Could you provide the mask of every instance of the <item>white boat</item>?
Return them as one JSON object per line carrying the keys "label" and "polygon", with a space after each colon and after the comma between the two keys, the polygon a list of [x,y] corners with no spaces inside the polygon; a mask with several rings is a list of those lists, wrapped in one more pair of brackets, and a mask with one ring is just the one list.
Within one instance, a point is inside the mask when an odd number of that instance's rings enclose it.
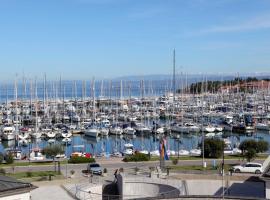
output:
{"label": "white boat", "polygon": [[30,133],[25,131],[21,132],[20,132],[18,136],[19,139],[24,140],[28,139],[30,135]]}
{"label": "white boat", "polygon": [[52,139],[56,137],[56,133],[53,131],[49,131],[51,132],[46,132],[45,134],[47,138]]}
{"label": "white boat", "polygon": [[254,132],[255,131],[255,127],[253,126],[246,126],[245,128],[246,132]]}
{"label": "white boat", "polygon": [[213,132],[205,134],[205,138],[206,137],[210,138],[215,137],[216,134]]}
{"label": "white boat", "polygon": [[86,136],[93,137],[97,138],[100,132],[99,129],[98,129],[94,127],[90,127],[86,129],[85,128],[84,132]]}
{"label": "white boat", "polygon": [[66,158],[66,155],[64,154],[58,154],[54,157],[58,159],[61,158]]}
{"label": "white boat", "polygon": [[70,138],[72,135],[73,134],[69,131],[65,132],[62,132],[61,136],[64,138]]}
{"label": "white boat", "polygon": [[170,156],[175,156],[176,154],[177,153],[173,150],[167,150],[167,155]]}
{"label": "white boat", "polygon": [[15,138],[15,127],[11,126],[4,126],[2,129],[2,139],[5,140],[14,140]]}
{"label": "white boat", "polygon": [[153,150],[155,151],[151,151],[150,154],[152,156],[160,156],[160,154],[159,150]]}
{"label": "white boat", "polygon": [[135,128],[138,134],[145,133],[150,133],[151,131],[151,129],[146,126],[145,125],[141,123],[137,123]]}
{"label": "white boat", "polygon": [[134,128],[130,127],[126,127],[123,131],[124,134],[129,135],[134,135],[136,131]]}
{"label": "white boat", "polygon": [[211,126],[207,125],[209,126],[204,126],[203,129],[204,132],[211,133],[215,131],[215,127]]}
{"label": "white boat", "polygon": [[238,148],[233,148],[233,152],[234,156],[236,154],[241,154],[243,152]]}
{"label": "white boat", "polygon": [[111,156],[114,157],[122,157],[122,154],[120,152],[116,151],[114,152],[113,152]]}
{"label": "white boat", "polygon": [[149,151],[145,150],[140,150],[139,152],[143,154],[144,154],[148,155],[149,153]]}
{"label": "white boat", "polygon": [[215,127],[214,125],[215,131],[216,132],[222,132],[224,128],[222,126],[216,125]]}
{"label": "white boat", "polygon": [[201,149],[191,149],[190,151],[190,155],[193,156],[201,156]]}
{"label": "white boat", "polygon": [[156,130],[157,135],[158,134],[164,134],[165,132],[165,128],[163,127],[159,128]]}
{"label": "white boat", "polygon": [[34,132],[30,133],[30,136],[34,139],[39,139],[42,135],[42,133],[37,131],[38,132]]}
{"label": "white boat", "polygon": [[126,155],[133,155],[134,151],[133,146],[134,145],[130,143],[126,143],[125,145],[124,143],[124,149],[123,154]]}
{"label": "white boat", "polygon": [[182,156],[189,156],[190,154],[191,153],[187,150],[182,149],[180,150],[179,151],[179,155]]}
{"label": "white boat", "polygon": [[123,131],[123,129],[117,126],[115,127],[113,127],[109,129],[110,133],[114,135],[122,135]]}
{"label": "white boat", "polygon": [[223,134],[223,132],[217,132],[215,136],[222,136]]}
{"label": "white boat", "polygon": [[270,130],[270,124],[262,123],[257,123],[255,127],[256,127],[257,130],[261,130],[268,131]]}
{"label": "white boat", "polygon": [[40,152],[40,149],[33,149],[30,154],[30,156],[29,160],[32,161],[40,161],[45,159],[44,155]]}
{"label": "white boat", "polygon": [[70,144],[72,140],[71,138],[65,137],[67,138],[63,138],[62,141],[64,143]]}
{"label": "white boat", "polygon": [[20,146],[27,146],[28,144],[28,140],[24,139],[19,139],[18,143],[19,143]]}
{"label": "white boat", "polygon": [[109,134],[109,129],[107,128],[101,128],[100,131],[100,135],[104,136],[108,136]]}
{"label": "white boat", "polygon": [[200,131],[200,128],[194,124],[190,123],[186,123],[185,125],[188,129],[189,134],[191,132],[192,133],[196,133]]}

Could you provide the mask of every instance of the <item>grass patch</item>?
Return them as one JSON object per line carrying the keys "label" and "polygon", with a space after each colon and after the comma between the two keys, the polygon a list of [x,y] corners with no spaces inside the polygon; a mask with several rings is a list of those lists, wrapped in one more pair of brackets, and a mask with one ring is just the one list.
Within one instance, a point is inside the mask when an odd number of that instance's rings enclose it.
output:
{"label": "grass patch", "polygon": [[[200,160],[203,158],[199,156],[179,156],[179,161],[184,160]],[[232,160],[238,159],[242,160],[243,159],[242,155],[238,154],[239,155],[225,155],[224,159],[227,160],[234,159]],[[269,156],[266,154],[258,154],[258,155],[255,159],[261,160],[260,159],[264,160]],[[157,156],[152,156],[150,160],[151,161],[158,161],[160,158]],[[176,156],[169,156],[170,161],[171,160],[173,160],[178,157]],[[205,158],[205,160],[218,160],[215,158]],[[219,160],[223,158],[221,157],[217,159],[219,159]]]}
{"label": "grass patch", "polygon": [[37,177],[49,177],[47,176],[52,175],[54,176],[59,175],[58,172],[50,171],[30,171],[26,172],[22,172],[14,173],[15,174],[11,173],[8,173],[5,175],[18,179]]}
{"label": "grass patch", "polygon": [[[0,164],[0,168],[4,167],[21,166],[29,166],[29,165],[33,166],[48,165],[54,165],[54,162],[53,161],[39,162],[22,162],[18,161],[20,162],[15,162],[12,164],[8,164],[4,163]],[[60,164],[66,164],[67,162],[65,159],[64,161],[60,161]]]}
{"label": "grass patch", "polygon": [[[168,167],[170,168],[170,169],[174,171],[206,171],[204,170],[209,171],[220,171],[221,167],[221,165],[216,167],[215,169],[213,166],[209,165],[205,168],[204,168],[200,165],[193,165],[185,166],[173,165]],[[225,172],[230,171],[228,170],[232,168],[232,165],[225,164],[224,167]]]}

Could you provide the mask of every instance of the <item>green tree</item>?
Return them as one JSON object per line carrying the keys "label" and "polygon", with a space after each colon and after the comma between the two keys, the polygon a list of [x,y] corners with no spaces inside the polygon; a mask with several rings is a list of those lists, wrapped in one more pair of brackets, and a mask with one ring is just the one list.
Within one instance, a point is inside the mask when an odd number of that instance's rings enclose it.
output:
{"label": "green tree", "polygon": [[256,150],[254,149],[248,149],[250,150],[246,151],[244,155],[248,162],[249,162],[255,158],[256,156]]}
{"label": "green tree", "polygon": [[262,153],[268,150],[269,149],[269,145],[267,141],[257,141],[252,139],[250,140],[246,140],[242,142],[241,143],[239,147],[242,152],[242,156],[248,160],[246,161],[249,161],[253,159],[257,156],[257,153]]}
{"label": "green tree", "polygon": [[46,157],[53,158],[53,160],[56,156],[56,155],[61,154],[65,153],[64,152],[63,148],[59,145],[51,145],[53,146],[49,146],[45,147],[42,151],[42,154],[46,155]]}
{"label": "green tree", "polygon": [[[63,154],[64,152],[63,148],[59,145],[53,145],[45,147],[42,151],[42,154],[46,155],[46,157],[52,158],[55,164],[54,167],[55,165],[55,170],[56,172],[56,168],[55,157],[59,154]],[[60,174],[60,162],[58,162],[58,171]]]}
{"label": "green tree", "polygon": [[206,158],[218,158],[222,156],[225,144],[224,145],[224,141],[217,139],[205,139],[204,142],[204,154]]}
{"label": "green tree", "polygon": [[269,149],[269,145],[267,141],[265,141],[261,140],[257,142],[257,147],[256,151],[259,153],[261,153],[265,152]]}
{"label": "green tree", "polygon": [[249,140],[245,140],[240,143],[239,148],[242,152],[243,156],[249,149],[254,149],[256,152],[257,146],[257,142],[255,140],[251,139]]}

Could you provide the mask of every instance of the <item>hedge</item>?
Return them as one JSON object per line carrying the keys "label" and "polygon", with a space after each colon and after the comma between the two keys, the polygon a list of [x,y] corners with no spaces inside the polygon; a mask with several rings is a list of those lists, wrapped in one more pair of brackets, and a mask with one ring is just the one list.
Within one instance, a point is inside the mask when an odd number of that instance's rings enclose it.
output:
{"label": "hedge", "polygon": [[71,157],[68,161],[68,163],[91,163],[95,162],[95,159],[93,158],[82,157],[76,156]]}
{"label": "hedge", "polygon": [[127,156],[122,160],[125,162],[132,162],[145,161],[149,161],[150,159],[148,155],[141,153],[136,153],[133,155]]}

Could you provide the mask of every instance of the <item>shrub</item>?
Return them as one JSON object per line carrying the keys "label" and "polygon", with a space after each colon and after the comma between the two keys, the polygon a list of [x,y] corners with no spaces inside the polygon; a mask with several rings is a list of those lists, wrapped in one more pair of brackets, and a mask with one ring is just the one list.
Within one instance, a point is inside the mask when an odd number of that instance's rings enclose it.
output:
{"label": "shrub", "polygon": [[6,173],[5,169],[1,168],[0,169],[0,173],[1,175],[5,175]]}
{"label": "shrub", "polygon": [[224,141],[223,141],[219,139],[205,139],[204,144],[204,153],[206,158],[219,158],[223,155],[224,145],[225,147]]}
{"label": "shrub", "polygon": [[14,161],[13,155],[11,153],[7,153],[9,154],[6,154],[5,159],[6,163],[8,164],[12,164]]}
{"label": "shrub", "polygon": [[71,157],[68,161],[68,163],[91,163],[95,162],[95,159],[93,158],[89,158],[85,157],[73,156],[75,157]]}
{"label": "shrub", "polygon": [[178,163],[178,159],[173,159],[172,161],[173,165],[177,165]]}
{"label": "shrub", "polygon": [[1,152],[0,154],[0,165],[2,163],[4,159],[4,156]]}
{"label": "shrub", "polygon": [[30,171],[27,171],[26,174],[27,177],[32,177],[33,175],[34,174]]}
{"label": "shrub", "polygon": [[127,156],[122,160],[125,162],[134,162],[145,161],[149,161],[150,159],[148,155],[141,153],[136,153],[133,155]]}

